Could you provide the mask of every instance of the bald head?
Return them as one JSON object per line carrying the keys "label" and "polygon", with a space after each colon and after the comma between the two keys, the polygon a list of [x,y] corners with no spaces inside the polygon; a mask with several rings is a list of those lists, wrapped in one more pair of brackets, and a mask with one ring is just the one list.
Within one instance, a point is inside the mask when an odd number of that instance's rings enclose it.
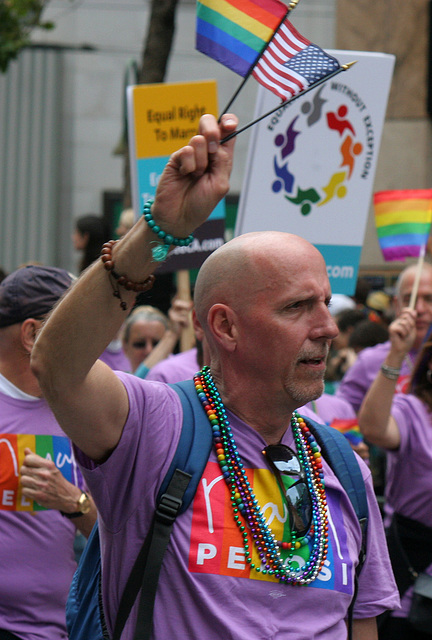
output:
{"label": "bald head", "polygon": [[[395,287],[395,294],[397,298],[400,298],[401,292],[404,288],[404,286],[408,281],[409,283],[413,282],[417,274],[418,267],[417,264],[412,264],[402,270],[397,279]],[[422,279],[429,280],[432,284],[432,264],[425,262],[422,267]]]}
{"label": "bald head", "polygon": [[207,315],[210,308],[217,303],[225,304],[236,309],[246,308],[255,303],[256,294],[267,289],[270,295],[272,288],[280,286],[282,273],[285,284],[298,276],[299,261],[314,261],[325,269],[324,259],[317,249],[307,241],[293,234],[274,231],[248,233],[235,238],[218,249],[209,256],[200,269],[195,287],[194,301],[196,313],[201,325],[205,329]]}
{"label": "bald head", "polygon": [[[415,303],[414,307],[417,313],[416,324],[416,339],[413,346],[414,350],[418,350],[429,330],[432,323],[432,265],[424,262],[416,290]],[[415,287],[418,274],[418,267],[414,264],[404,269],[399,276],[396,286],[395,297],[396,314],[399,315],[404,307],[408,307],[411,302],[411,295]]]}

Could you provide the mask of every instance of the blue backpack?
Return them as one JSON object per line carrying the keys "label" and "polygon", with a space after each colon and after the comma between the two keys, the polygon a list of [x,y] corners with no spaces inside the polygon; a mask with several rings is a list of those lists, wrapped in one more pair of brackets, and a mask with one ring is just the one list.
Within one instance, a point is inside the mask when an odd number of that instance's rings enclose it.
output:
{"label": "blue backpack", "polygon": [[[171,464],[159,490],[156,509],[152,524],[133,567],[121,599],[112,638],[109,636],[103,612],[101,587],[101,564],[98,523],[93,528],[72,581],[66,608],[66,618],[69,640],[120,640],[122,632],[140,590],[139,614],[133,640],[147,640],[151,635],[154,603],[159,575],[164,555],[176,517],[187,509],[193,498],[210,454],[212,443],[212,436],[207,417],[197,396],[193,380],[170,385],[179,395],[183,410],[183,423],[179,442]],[[348,616],[349,638],[352,638],[352,614],[357,588],[357,579],[365,558],[368,511],[366,492],[361,470],[350,446],[343,435],[334,429],[306,419],[324,455],[351,500],[362,530],[362,544],[356,573],[355,590]]]}

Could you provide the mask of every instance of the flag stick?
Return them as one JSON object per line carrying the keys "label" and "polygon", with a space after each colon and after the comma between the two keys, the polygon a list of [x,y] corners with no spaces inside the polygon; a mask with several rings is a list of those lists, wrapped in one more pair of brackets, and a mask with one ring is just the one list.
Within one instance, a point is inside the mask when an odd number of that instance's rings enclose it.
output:
{"label": "flag stick", "polygon": [[[179,270],[176,275],[177,287],[177,297],[182,300],[189,302],[192,300],[191,293],[190,274],[188,270]],[[190,323],[188,327],[182,330],[180,337],[180,352],[183,352],[192,348],[195,344],[195,336],[192,323],[192,313],[190,313]]]}
{"label": "flag stick", "polygon": [[276,107],[239,129],[229,135],[221,140],[221,144],[223,144],[255,124],[282,108],[291,103],[298,98],[340,73],[347,70],[354,65],[358,61],[353,61],[343,65],[333,72],[312,84],[304,90],[287,100],[283,102]]}
{"label": "flag stick", "polygon": [[253,71],[256,65],[278,32],[281,26],[284,22],[290,12],[295,8],[299,1],[300,0],[293,0],[289,5],[285,14],[277,27],[269,40],[258,54],[255,60],[244,77],[241,83],[221,114],[218,121],[220,122],[220,119],[224,113],[226,113],[235,100],[238,95]]}
{"label": "flag stick", "polygon": [[416,300],[419,286],[421,275],[425,257],[426,249],[426,245],[422,245],[421,252],[418,260],[416,273],[413,287],[410,298],[409,305],[409,309],[414,309],[416,304]]}

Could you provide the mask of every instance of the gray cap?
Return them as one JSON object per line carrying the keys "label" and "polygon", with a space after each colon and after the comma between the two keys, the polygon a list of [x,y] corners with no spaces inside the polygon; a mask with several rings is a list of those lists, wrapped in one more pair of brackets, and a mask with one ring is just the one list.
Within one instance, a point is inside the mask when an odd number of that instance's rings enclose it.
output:
{"label": "gray cap", "polygon": [[5,278],[0,284],[0,328],[22,322],[28,318],[40,318],[49,312],[62,295],[69,287],[74,279],[72,275],[60,268],[31,265],[18,269]]}

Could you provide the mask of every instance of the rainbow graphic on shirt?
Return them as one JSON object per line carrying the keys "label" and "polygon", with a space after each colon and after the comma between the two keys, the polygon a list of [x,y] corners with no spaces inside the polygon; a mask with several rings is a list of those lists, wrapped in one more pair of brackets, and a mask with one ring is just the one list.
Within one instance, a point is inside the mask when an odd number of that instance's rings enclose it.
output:
{"label": "rainbow graphic on shirt", "polygon": [[[208,461],[194,499],[188,565],[189,571],[193,573],[214,574],[255,580],[277,582],[277,579],[266,572],[257,572],[246,562],[242,536],[234,520],[230,495],[218,463]],[[340,503],[328,494],[327,499],[330,506],[329,517],[329,545],[327,557],[323,568],[317,577],[308,587],[336,590],[340,592],[352,594],[353,565],[349,555],[346,533],[343,527],[337,533],[333,523],[332,513],[338,520],[342,518]],[[278,540],[285,542],[290,542],[290,529],[286,507],[274,475],[267,469],[251,469],[247,468],[246,472],[267,523]],[[307,562],[311,549],[306,545],[296,551],[293,560],[301,567]],[[252,548],[252,561],[259,567],[261,563],[255,548]],[[288,552],[281,551],[282,557],[287,556]]]}
{"label": "rainbow graphic on shirt", "polygon": [[78,469],[72,451],[70,442],[67,437],[62,436],[19,434],[7,434],[0,434],[0,510],[13,511],[25,511],[30,512],[44,510],[42,506],[22,495],[20,480],[20,469],[24,461],[25,449],[29,448],[35,453],[42,457],[53,461],[68,481],[78,485]]}

